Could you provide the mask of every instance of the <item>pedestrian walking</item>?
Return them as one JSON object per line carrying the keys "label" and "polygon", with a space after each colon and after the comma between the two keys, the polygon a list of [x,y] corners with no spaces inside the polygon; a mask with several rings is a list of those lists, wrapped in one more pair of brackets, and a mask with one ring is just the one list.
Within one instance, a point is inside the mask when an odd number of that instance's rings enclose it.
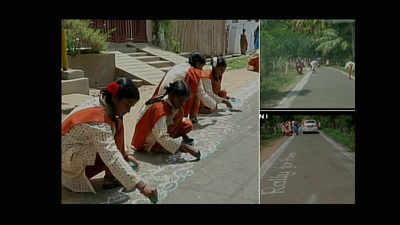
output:
{"label": "pedestrian walking", "polygon": [[351,61],[350,61],[346,63],[345,68],[347,71],[349,76],[349,80],[352,80],[351,76],[352,72],[353,71],[355,67],[355,63]]}

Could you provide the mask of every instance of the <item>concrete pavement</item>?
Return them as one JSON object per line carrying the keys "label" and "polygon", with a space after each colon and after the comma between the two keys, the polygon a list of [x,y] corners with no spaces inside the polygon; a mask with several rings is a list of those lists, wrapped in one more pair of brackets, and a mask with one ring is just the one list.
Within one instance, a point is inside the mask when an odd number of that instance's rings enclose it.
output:
{"label": "concrete pavement", "polygon": [[[260,199],[262,204],[352,204],[355,202],[355,166],[354,153],[349,153],[341,148],[340,145],[331,140],[327,141],[326,136],[318,134],[305,134],[302,136],[297,136],[291,137],[273,155],[274,159],[266,161],[262,166],[260,172],[260,183],[261,187],[260,194]],[[353,158],[347,155],[352,154]]]}

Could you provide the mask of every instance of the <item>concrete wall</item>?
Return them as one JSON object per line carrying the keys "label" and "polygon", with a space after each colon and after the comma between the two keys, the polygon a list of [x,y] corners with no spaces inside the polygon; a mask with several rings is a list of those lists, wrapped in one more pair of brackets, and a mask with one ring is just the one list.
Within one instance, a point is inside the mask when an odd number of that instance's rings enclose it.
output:
{"label": "concrete wall", "polygon": [[115,66],[115,54],[84,54],[77,56],[68,56],[69,64],[69,68],[80,69],[84,71],[84,76],[89,79],[89,88],[99,88],[104,87],[110,82],[114,80],[116,67]]}
{"label": "concrete wall", "polygon": [[78,79],[65,80],[61,80],[62,84],[62,88],[61,93],[62,95],[77,94],[89,95],[89,83],[88,78],[76,78]]}

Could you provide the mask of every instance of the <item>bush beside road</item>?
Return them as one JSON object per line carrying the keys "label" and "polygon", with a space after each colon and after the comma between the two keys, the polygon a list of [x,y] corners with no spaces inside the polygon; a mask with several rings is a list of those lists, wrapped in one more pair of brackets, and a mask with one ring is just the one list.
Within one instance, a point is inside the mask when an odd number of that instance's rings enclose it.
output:
{"label": "bush beside road", "polygon": [[327,135],[339,143],[347,147],[351,152],[355,152],[355,136],[352,135],[348,133],[344,133],[336,129],[330,128],[322,128],[321,130]]}
{"label": "bush beside road", "polygon": [[287,75],[270,75],[261,77],[260,88],[260,96],[261,108],[267,108],[276,106],[280,100],[284,98],[290,91],[303,77],[307,71],[303,71],[303,75],[299,74],[295,71],[289,71]]}

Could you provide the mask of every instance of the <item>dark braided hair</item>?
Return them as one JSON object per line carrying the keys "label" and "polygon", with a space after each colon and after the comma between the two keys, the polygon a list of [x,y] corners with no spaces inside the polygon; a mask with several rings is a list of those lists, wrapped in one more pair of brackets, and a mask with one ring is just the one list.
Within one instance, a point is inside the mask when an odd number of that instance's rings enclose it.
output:
{"label": "dark braided hair", "polygon": [[[226,67],[227,65],[227,63],[224,57],[222,56],[218,56],[217,58],[217,62],[215,66],[214,67],[214,63],[213,61],[211,62],[212,68],[212,76],[213,76],[215,80],[219,81],[219,77],[217,77],[216,72],[216,67]],[[212,61],[214,58],[213,56]]]}
{"label": "dark braided hair", "polygon": [[197,52],[193,52],[189,58],[189,64],[194,67],[198,69],[199,69],[201,68],[197,68],[196,65],[197,63],[204,64],[206,63],[206,59],[205,58],[201,53]]}
{"label": "dark braided hair", "polygon": [[163,95],[153,98],[149,99],[145,104],[148,105],[161,101],[166,95],[169,95],[189,97],[190,95],[190,91],[188,86],[185,81],[181,80],[179,80],[172,83],[170,83],[168,87],[165,87],[166,91]]}
{"label": "dark braided hair", "polygon": [[[129,99],[140,100],[140,94],[138,89],[131,79],[126,78],[124,77],[120,77],[122,78],[118,78],[115,82],[119,85],[118,93],[117,91],[116,96],[119,99],[124,99],[122,98]],[[115,122],[116,120],[116,112],[114,103],[112,100],[112,94],[105,89],[101,90],[101,95],[104,97],[105,101],[110,108],[110,112],[111,120]]]}

